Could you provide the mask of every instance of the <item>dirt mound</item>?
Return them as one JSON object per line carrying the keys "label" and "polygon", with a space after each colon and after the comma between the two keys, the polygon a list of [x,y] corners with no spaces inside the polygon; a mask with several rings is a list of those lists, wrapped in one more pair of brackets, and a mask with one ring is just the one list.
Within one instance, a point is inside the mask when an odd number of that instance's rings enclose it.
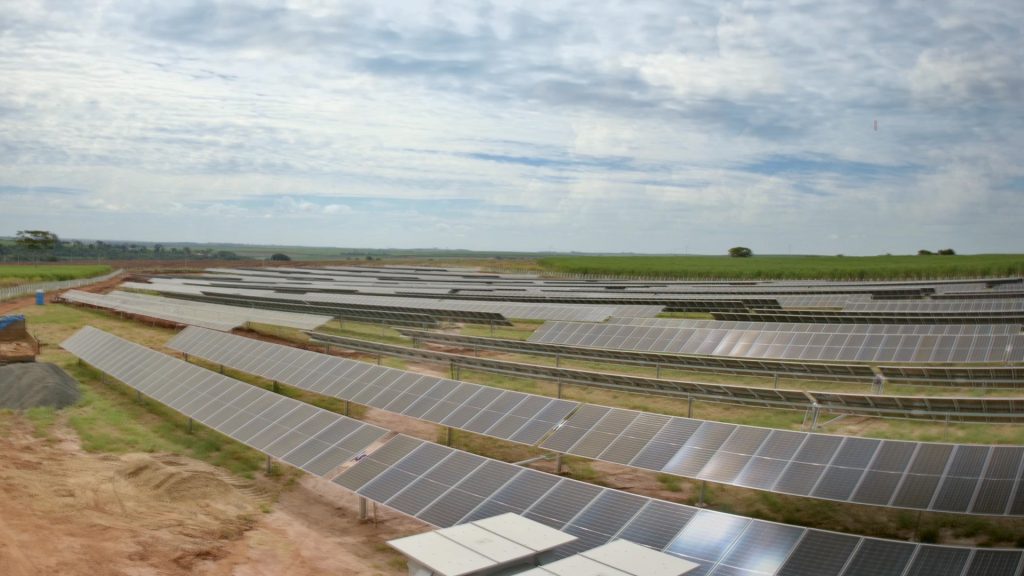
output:
{"label": "dirt mound", "polygon": [[49,363],[23,363],[0,366],[0,408],[16,409],[20,410],[41,406],[48,406],[56,408],[63,408],[78,401],[80,394],[77,381],[57,366]]}
{"label": "dirt mound", "polygon": [[218,473],[166,457],[161,461],[149,455],[136,454],[123,457],[124,463],[116,472],[119,477],[138,491],[148,493],[147,497],[167,502],[214,500],[224,503],[237,494],[230,484],[218,476]]}

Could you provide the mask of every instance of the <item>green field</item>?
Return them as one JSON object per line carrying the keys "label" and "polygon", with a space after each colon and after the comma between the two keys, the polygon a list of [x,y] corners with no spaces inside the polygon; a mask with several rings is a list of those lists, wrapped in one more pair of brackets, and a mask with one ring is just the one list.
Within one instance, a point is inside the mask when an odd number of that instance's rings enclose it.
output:
{"label": "green field", "polygon": [[538,261],[545,271],[557,273],[697,279],[785,279],[884,280],[1019,276],[1024,274],[1024,254],[985,254],[981,255],[931,256],[880,256],[858,257],[830,256],[755,256],[747,258],[734,258],[726,256],[575,256],[542,258]]}
{"label": "green field", "polygon": [[11,286],[28,283],[59,281],[98,276],[111,272],[110,266],[104,265],[77,265],[45,264],[43,265],[0,265],[0,286]]}

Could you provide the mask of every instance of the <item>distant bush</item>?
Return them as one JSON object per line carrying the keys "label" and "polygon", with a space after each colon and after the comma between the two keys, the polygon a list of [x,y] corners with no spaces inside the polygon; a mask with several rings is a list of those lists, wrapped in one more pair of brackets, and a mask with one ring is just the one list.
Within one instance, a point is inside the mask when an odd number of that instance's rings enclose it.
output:
{"label": "distant bush", "polygon": [[753,251],[749,248],[740,246],[738,247],[734,247],[729,249],[728,253],[730,257],[744,258],[753,256]]}
{"label": "distant bush", "polygon": [[287,254],[281,253],[276,253],[270,256],[270,260],[275,261],[291,261],[291,258]]}
{"label": "distant bush", "polygon": [[940,255],[954,255],[956,254],[954,250],[950,248],[946,248],[948,249],[942,249],[937,252]]}
{"label": "distant bush", "polygon": [[934,254],[931,250],[922,249],[917,252],[917,255],[922,256],[929,256],[934,255]]}

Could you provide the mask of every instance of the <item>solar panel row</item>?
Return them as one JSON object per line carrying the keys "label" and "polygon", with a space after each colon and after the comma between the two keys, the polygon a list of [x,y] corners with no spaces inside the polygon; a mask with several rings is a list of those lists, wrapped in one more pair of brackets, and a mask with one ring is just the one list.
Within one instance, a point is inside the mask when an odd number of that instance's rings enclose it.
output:
{"label": "solar panel row", "polygon": [[859,312],[802,310],[775,310],[760,309],[752,311],[711,311],[712,317],[717,320],[730,321],[815,323],[908,324],[998,324],[1002,323],[1019,324],[1024,323],[1024,313],[1016,312],[966,313],[938,312]]}
{"label": "solar panel row", "polygon": [[[343,294],[318,292],[296,293],[272,292],[274,300],[301,302],[312,304],[351,307],[371,307],[410,312],[422,312],[437,316],[444,312],[483,312],[499,314],[509,318],[548,320],[603,321],[615,313],[615,308],[607,306],[573,306],[546,304],[529,304],[502,302],[482,302],[391,296],[374,296],[358,294]],[[268,292],[244,288],[220,288],[211,286],[202,288],[201,293],[215,295],[242,296],[255,300],[268,297]],[[151,290],[191,294],[196,292],[195,287],[157,281],[147,287]]]}
{"label": "solar panel row", "polygon": [[[733,425],[576,403],[434,377],[191,327],[170,342],[171,348],[249,373],[319,393],[459,429],[570,454],[670,474],[783,493],[875,505],[991,515],[1024,515],[1024,483],[1016,484],[1024,472],[1024,447],[997,447],[870,440]],[[875,464],[876,456],[896,451],[906,457],[900,460]],[[977,499],[984,481],[990,481],[985,493],[999,497]],[[936,468],[917,464],[925,460],[940,466]]]}
{"label": "solar panel row", "polygon": [[946,299],[927,301],[880,301],[850,302],[845,305],[844,310],[854,312],[922,312],[945,313],[982,313],[1005,312],[1024,312],[1024,299],[1017,298],[1007,299],[982,299],[956,300]]}
{"label": "solar panel row", "polygon": [[63,300],[134,314],[167,320],[186,325],[196,325],[225,331],[242,326],[249,322],[290,327],[306,330],[315,328],[329,321],[330,316],[261,310],[246,307],[199,303],[120,291],[115,291],[105,295],[101,294],[87,293],[73,290],[62,295]]}
{"label": "solar panel row", "polygon": [[[447,333],[405,329],[400,329],[402,334],[415,340],[475,349],[495,350],[532,355],[540,355],[618,363],[679,368],[688,370],[748,374],[774,375],[844,381],[869,381],[875,376],[871,366],[866,364],[843,364],[839,363],[688,355],[592,348],[554,344],[540,344],[526,341],[468,336]],[[1024,368],[1018,365],[998,366],[938,366],[918,365],[892,366],[883,365],[875,367],[889,380],[914,384],[1018,388],[1024,383]]]}
{"label": "solar panel row", "polygon": [[385,435],[387,430],[311,406],[201,368],[91,327],[87,326],[62,343],[62,347],[98,369],[185,415],[245,444],[313,474],[323,476],[354,457]]}
{"label": "solar panel row", "polygon": [[969,325],[959,324],[928,324],[924,325],[904,324],[891,325],[877,324],[834,324],[751,322],[707,320],[664,318],[630,318],[612,317],[605,324],[612,324],[682,329],[729,329],[740,330],[847,334],[920,335],[948,335],[957,336],[973,334],[1005,335],[1021,333],[1021,326],[1013,324],[998,324],[994,325],[974,324]]}
{"label": "solar panel row", "polygon": [[860,362],[979,363],[1024,361],[1024,335],[1014,335],[971,333],[954,335],[880,334],[762,331],[757,330],[653,327],[615,324],[596,324],[565,322],[547,322],[530,336],[529,341],[536,343],[650,352],[681,354],[823,361]]}

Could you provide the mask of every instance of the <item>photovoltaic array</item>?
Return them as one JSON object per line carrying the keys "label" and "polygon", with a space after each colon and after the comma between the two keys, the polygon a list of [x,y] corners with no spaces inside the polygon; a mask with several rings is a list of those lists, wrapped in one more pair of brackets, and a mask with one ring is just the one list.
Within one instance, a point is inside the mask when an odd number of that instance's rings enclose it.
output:
{"label": "photovoltaic array", "polygon": [[987,550],[918,544],[860,537],[746,518],[635,495],[515,466],[405,436],[398,436],[334,479],[335,483],[390,508],[443,528],[511,511],[578,537],[578,541],[541,558],[547,562],[599,546],[615,539],[625,539],[699,563],[694,576],[879,576],[913,574],[921,576],[1014,576],[1023,563],[1021,550]]}
{"label": "photovoltaic array", "polygon": [[187,354],[296,387],[450,427],[570,454],[669,474],[801,496],[892,507],[988,515],[1024,515],[1024,448],[887,441],[767,429],[646,413],[554,399],[429,376],[193,327],[179,334],[168,346]]}
{"label": "photovoltaic array", "polygon": [[495,373],[652,394],[762,407],[807,410],[817,407],[832,413],[965,422],[1024,422],[1024,397],[929,396],[905,396],[798,390],[773,387],[753,387],[651,377],[646,377],[533,364],[444,352],[425,348],[401,346],[317,332],[306,332],[311,342],[374,354],[447,363],[454,369],[472,369]]}

